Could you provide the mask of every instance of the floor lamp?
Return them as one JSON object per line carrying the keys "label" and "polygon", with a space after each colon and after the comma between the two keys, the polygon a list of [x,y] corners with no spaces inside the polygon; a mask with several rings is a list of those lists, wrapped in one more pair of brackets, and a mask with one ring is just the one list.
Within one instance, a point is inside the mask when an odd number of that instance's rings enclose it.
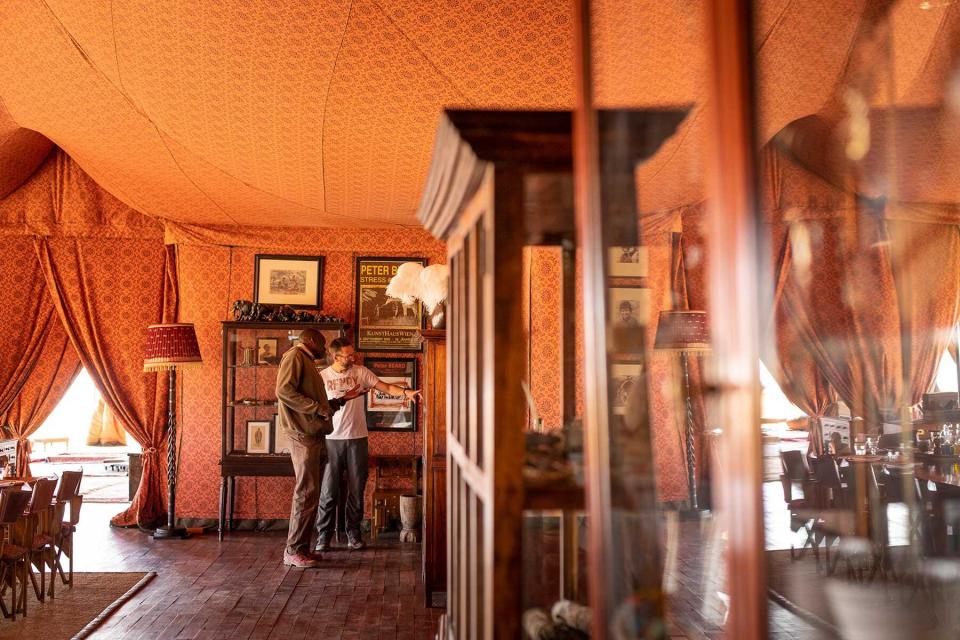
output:
{"label": "floor lamp", "polygon": [[654,349],[679,352],[683,377],[685,440],[685,454],[687,471],[689,506],[691,511],[699,511],[697,488],[695,447],[695,429],[689,377],[688,354],[692,352],[705,352],[710,350],[709,339],[709,329],[705,311],[670,310],[660,311]]}
{"label": "floor lamp", "polygon": [[176,468],[176,403],[175,399],[176,383],[176,370],[180,368],[199,367],[202,361],[194,326],[188,323],[150,325],[148,328],[144,360],[144,371],[168,371],[169,380],[168,401],[168,417],[167,476],[168,492],[167,521],[166,526],[158,527],[154,533],[154,539],[187,538],[188,534],[185,528],[175,526]]}

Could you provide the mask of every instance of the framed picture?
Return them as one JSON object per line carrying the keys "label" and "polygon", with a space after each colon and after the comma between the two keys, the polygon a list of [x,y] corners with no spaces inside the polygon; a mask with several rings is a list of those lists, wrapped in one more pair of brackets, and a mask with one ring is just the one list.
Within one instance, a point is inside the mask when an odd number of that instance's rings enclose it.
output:
{"label": "framed picture", "polygon": [[422,304],[418,301],[408,305],[386,295],[387,286],[401,264],[408,262],[417,262],[426,266],[426,258],[394,258],[360,257],[356,261],[356,319],[355,346],[358,351],[421,351],[419,332],[423,325],[423,315]]}
{"label": "framed picture", "polygon": [[303,256],[269,255],[257,254],[255,258],[254,291],[254,302],[263,304],[286,305],[301,309],[320,309],[322,304],[322,293],[324,258],[320,256]]}
{"label": "framed picture", "polygon": [[290,454],[290,441],[285,430],[281,428],[277,425],[277,414],[274,414],[272,423],[274,428],[274,434],[272,452],[276,454]]}
{"label": "framed picture", "polygon": [[615,246],[608,248],[608,275],[612,277],[648,277],[648,248],[643,246]]}
{"label": "framed picture", "polygon": [[615,353],[639,353],[643,347],[643,340],[645,328],[648,323],[650,304],[650,290],[646,288],[626,287],[610,287],[609,292],[610,335],[608,341]]}
{"label": "framed picture", "polygon": [[261,337],[257,339],[257,364],[266,365],[278,365],[280,361],[279,346],[279,339],[275,337]]}
{"label": "framed picture", "polygon": [[246,454],[267,454],[271,452],[271,447],[272,421],[268,420],[248,420],[246,423]]}
{"label": "framed picture", "polygon": [[[373,431],[416,431],[418,410],[415,402],[407,400],[402,396],[394,396],[372,388],[364,398],[368,430]],[[373,358],[367,357],[363,364],[384,382],[409,388],[417,388],[417,362],[415,358]]]}
{"label": "framed picture", "polygon": [[628,402],[632,394],[640,390],[635,386],[642,384],[642,364],[612,364],[611,369],[610,391],[612,396],[612,414],[617,415],[626,415]]}

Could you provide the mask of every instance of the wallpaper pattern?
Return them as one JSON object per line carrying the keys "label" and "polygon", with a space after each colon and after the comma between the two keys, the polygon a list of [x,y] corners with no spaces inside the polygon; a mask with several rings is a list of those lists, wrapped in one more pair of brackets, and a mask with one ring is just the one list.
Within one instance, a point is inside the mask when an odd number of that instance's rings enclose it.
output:
{"label": "wallpaper pattern", "polygon": [[[201,368],[185,371],[181,376],[182,447],[178,491],[178,516],[186,518],[214,518],[217,514],[220,480],[218,462],[220,457],[221,321],[232,319],[231,305],[235,299],[252,299],[254,260],[256,254],[292,252],[290,246],[295,244],[298,255],[325,255],[323,311],[353,321],[354,293],[354,259],[362,255],[423,256],[431,263],[445,262],[445,247],[419,230],[403,231],[378,230],[374,233],[298,229],[295,234],[282,230],[264,230],[261,247],[233,247],[202,245],[180,245],[178,250],[181,305],[181,320],[195,323],[204,363]],[[238,478],[235,511],[236,518],[288,518],[293,478]],[[415,433],[371,433],[369,454],[422,454],[422,430]],[[367,510],[369,514],[369,496],[373,481],[368,484]]]}

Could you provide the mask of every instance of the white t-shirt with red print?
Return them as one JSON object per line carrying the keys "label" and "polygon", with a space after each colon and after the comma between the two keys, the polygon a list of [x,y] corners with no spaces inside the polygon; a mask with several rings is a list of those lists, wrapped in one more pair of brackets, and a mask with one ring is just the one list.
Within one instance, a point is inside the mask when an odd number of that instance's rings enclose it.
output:
{"label": "white t-shirt with red print", "polygon": [[[380,380],[372,371],[360,365],[353,365],[348,369],[341,373],[336,372],[331,365],[320,372],[324,381],[327,397],[331,399],[342,397],[348,391],[359,384],[363,392],[370,391]],[[364,438],[368,436],[364,399],[359,397],[349,401],[338,411],[334,415],[332,421],[334,431],[326,439],[351,439]]]}

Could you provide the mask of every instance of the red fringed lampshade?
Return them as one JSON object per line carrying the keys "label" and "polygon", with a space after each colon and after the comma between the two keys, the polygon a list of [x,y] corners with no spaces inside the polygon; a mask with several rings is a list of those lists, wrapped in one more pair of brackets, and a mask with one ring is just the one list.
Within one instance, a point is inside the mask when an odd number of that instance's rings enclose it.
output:
{"label": "red fringed lampshade", "polygon": [[199,366],[202,360],[193,323],[152,325],[148,327],[144,360],[144,371],[156,371]]}
{"label": "red fringed lampshade", "polygon": [[669,310],[660,311],[654,348],[658,350],[668,350],[693,352],[710,350],[710,337],[706,311]]}

